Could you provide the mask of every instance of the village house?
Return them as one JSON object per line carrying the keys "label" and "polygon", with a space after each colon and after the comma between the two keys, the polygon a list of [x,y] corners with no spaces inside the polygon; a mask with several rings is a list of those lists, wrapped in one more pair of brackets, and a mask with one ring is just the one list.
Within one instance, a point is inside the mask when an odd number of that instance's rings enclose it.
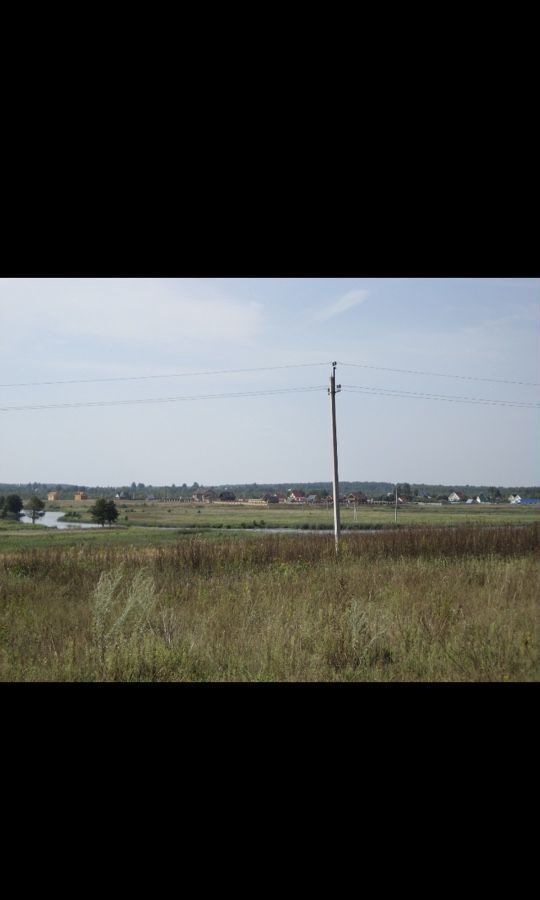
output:
{"label": "village house", "polygon": [[52,491],[48,493],[47,498],[48,501],[55,501],[59,499],[60,497],[60,492],[58,491]]}
{"label": "village house", "polygon": [[298,502],[305,502],[306,498],[305,493],[301,490],[292,490],[287,498],[287,502],[291,503]]}
{"label": "village house", "polygon": [[348,504],[363,504],[367,503],[367,499],[366,495],[361,492],[350,492],[346,497]]}
{"label": "village house", "polygon": [[219,500],[223,502],[235,502],[236,498],[235,494],[231,491],[226,490],[219,493]]}
{"label": "village house", "polygon": [[88,494],[84,491],[79,491],[74,493],[74,500],[78,502],[83,500],[87,500],[88,498]]}
{"label": "village house", "polygon": [[268,503],[269,504],[279,503],[279,498],[277,494],[272,494],[268,492],[267,493],[263,495],[262,500]]}
{"label": "village house", "polygon": [[463,492],[459,491],[453,491],[448,497],[448,502],[458,502],[465,501],[467,498]]}
{"label": "village house", "polygon": [[508,498],[509,502],[512,504],[520,503],[521,502],[521,498],[519,494],[515,494],[515,495],[511,494]]}
{"label": "village house", "polygon": [[193,493],[192,498],[194,501],[207,503],[214,502],[217,498],[216,493],[212,490],[199,489],[199,490]]}

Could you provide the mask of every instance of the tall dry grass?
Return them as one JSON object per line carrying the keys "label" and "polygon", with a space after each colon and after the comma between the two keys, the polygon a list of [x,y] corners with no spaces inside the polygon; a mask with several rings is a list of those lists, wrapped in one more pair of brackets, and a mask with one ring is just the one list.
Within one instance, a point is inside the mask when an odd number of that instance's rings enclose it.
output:
{"label": "tall dry grass", "polygon": [[540,576],[538,562],[538,526],[521,529],[464,529],[346,536],[339,560],[334,557],[333,540],[325,536],[272,535],[236,541],[207,542],[195,538],[159,548],[17,552],[0,558],[0,676],[1,680],[138,681],[509,681],[538,679],[537,634]]}

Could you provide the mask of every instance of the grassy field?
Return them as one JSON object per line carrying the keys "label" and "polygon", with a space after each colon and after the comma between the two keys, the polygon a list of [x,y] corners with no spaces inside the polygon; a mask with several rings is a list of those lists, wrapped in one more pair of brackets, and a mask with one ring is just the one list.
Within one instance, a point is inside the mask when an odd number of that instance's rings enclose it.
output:
{"label": "grassy field", "polygon": [[[108,548],[159,546],[174,544],[193,535],[194,531],[175,528],[167,529],[160,527],[110,527],[87,530],[61,530],[42,526],[20,525],[3,528],[0,524],[0,555],[22,549],[56,549],[101,547]],[[219,530],[210,529],[202,531],[202,537],[206,540],[217,540],[223,533]],[[227,532],[229,540],[235,540],[242,532]],[[260,537],[261,533],[254,532],[254,537]]]}
{"label": "grassy field", "polygon": [[[120,515],[116,526],[89,530],[63,530],[0,520],[0,554],[20,548],[107,546],[122,547],[170,544],[197,532],[212,541],[226,533],[228,538],[235,539],[247,528],[333,529],[333,510],[294,507],[288,505],[270,506],[215,504],[148,503],[123,501],[118,504]],[[540,507],[497,506],[421,507],[412,505],[398,510],[398,529],[407,528],[522,525],[540,523]],[[358,507],[355,519],[353,509],[341,509],[342,527],[361,531],[373,529],[395,529],[393,507]],[[69,518],[74,511],[80,515],[80,522],[91,522],[90,509],[93,501],[71,502],[63,504],[47,504],[47,509],[65,512]],[[262,535],[252,532],[258,538]]]}
{"label": "grassy field", "polygon": [[[519,529],[477,527],[409,529],[343,537],[341,555],[336,562],[331,535],[238,534],[233,540],[218,530],[211,537],[135,528],[124,531],[65,533],[20,526],[15,535],[5,530],[0,535],[0,681],[538,681],[539,524]],[[20,527],[28,528],[29,539],[19,537]]]}
{"label": "grassy field", "polygon": [[[331,504],[328,509],[304,507],[299,508],[292,504],[267,505],[243,504],[205,504],[128,501],[116,501],[119,512],[118,524],[130,526],[176,526],[181,528],[236,527],[259,525],[263,522],[266,527],[290,527],[294,528],[323,526],[333,529],[333,512]],[[498,525],[540,522],[540,504],[536,507],[524,507],[508,505],[434,506],[426,507],[410,504],[398,510],[398,524],[403,525],[452,525],[473,523]],[[352,508],[342,507],[341,512],[342,527],[394,527],[394,508],[383,506],[359,506],[355,514]],[[91,522],[89,510],[94,502],[90,501],[75,502],[69,501],[61,504],[48,504],[48,509],[61,509],[67,513],[77,512],[81,514],[81,521]]]}

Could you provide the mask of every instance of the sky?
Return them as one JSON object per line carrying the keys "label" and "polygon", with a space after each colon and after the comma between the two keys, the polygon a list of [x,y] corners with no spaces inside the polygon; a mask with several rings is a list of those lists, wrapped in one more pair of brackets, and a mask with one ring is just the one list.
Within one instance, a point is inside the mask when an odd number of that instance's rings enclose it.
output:
{"label": "sky", "polygon": [[[540,485],[540,409],[419,398],[415,393],[540,403],[540,279],[407,279],[333,278],[241,279],[0,279],[0,483],[46,482],[84,485],[177,484],[214,485],[332,481],[332,456],[330,405],[327,390],[332,361],[337,360],[336,381],[344,387],[336,398],[340,480],[381,481],[437,484]],[[270,391],[286,391],[278,394],[78,408],[18,410],[13,407]],[[142,380],[29,385],[34,382],[137,378]],[[215,374],[199,373],[264,368],[270,370]],[[403,396],[372,393],[379,390],[411,392]],[[472,379],[494,379],[535,384],[512,384]],[[413,370],[431,374],[407,374],[383,369]],[[469,380],[434,375],[465,375]]]}

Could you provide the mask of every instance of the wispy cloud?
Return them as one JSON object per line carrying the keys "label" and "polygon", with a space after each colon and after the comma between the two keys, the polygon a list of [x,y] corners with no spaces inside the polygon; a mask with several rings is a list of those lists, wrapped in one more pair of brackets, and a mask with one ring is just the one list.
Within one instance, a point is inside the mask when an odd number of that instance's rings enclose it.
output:
{"label": "wispy cloud", "polygon": [[317,313],[316,318],[319,320],[327,320],[341,314],[363,302],[367,298],[369,291],[365,289],[353,290],[347,293],[338,300]]}
{"label": "wispy cloud", "polygon": [[525,328],[529,328],[531,323],[540,324],[540,306],[536,303],[531,303],[526,305],[523,304],[514,306],[517,312],[484,321],[476,325],[463,327],[461,329],[461,333],[473,335],[486,333],[491,329],[503,328],[507,329],[508,326],[521,325]]}
{"label": "wispy cloud", "polygon": [[240,301],[209,281],[193,279],[69,279],[55,280],[0,279],[0,308],[5,333],[28,335],[32,331],[39,331],[42,337],[54,335],[56,339],[103,338],[120,342],[159,342],[164,345],[177,343],[181,340],[235,344],[252,340],[261,333],[263,326],[263,306],[255,301]]}

